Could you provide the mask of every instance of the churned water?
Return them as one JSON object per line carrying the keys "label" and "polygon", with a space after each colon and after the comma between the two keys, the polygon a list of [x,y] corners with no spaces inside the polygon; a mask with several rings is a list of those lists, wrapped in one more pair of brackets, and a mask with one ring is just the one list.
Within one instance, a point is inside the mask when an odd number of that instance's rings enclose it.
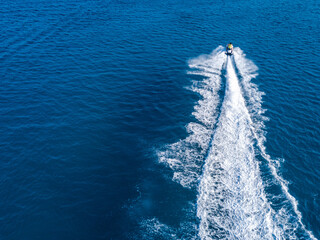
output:
{"label": "churned water", "polygon": [[[0,218],[0,239],[247,239],[320,239],[320,96],[320,54],[318,50],[320,31],[320,2],[311,0],[255,1],[209,1],[205,0],[151,1],[140,0],[118,1],[27,1],[2,2],[1,12],[0,93],[0,177],[1,181]],[[224,53],[224,46],[230,41],[235,45],[234,55],[228,58]]]}

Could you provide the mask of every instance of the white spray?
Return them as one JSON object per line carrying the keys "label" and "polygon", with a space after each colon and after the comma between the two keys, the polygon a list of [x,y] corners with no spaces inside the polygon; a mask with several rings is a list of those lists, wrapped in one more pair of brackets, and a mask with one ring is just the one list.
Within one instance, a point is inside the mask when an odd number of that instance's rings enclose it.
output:
{"label": "white spray", "polygon": [[[297,200],[289,193],[286,181],[278,175],[274,162],[266,152],[264,144],[265,140],[264,123],[266,119],[263,115],[264,111],[261,105],[263,93],[250,80],[256,76],[257,67],[249,60],[245,56],[239,48],[234,48],[234,61],[241,78],[240,83],[230,56],[228,61],[221,46],[208,55],[203,55],[189,61],[189,66],[193,69],[190,74],[204,76],[203,81],[195,81],[190,89],[200,94],[202,98],[195,107],[194,115],[199,122],[188,123],[187,129],[190,134],[187,138],[167,146],[165,150],[158,153],[160,162],[167,164],[174,172],[173,179],[185,187],[198,190],[197,207],[197,215],[200,219],[199,230],[199,238],[204,239],[294,239],[305,238],[316,239],[311,232],[306,229],[302,222],[302,215],[299,211]],[[257,154],[266,160],[269,170],[271,184],[261,177],[261,171]],[[218,92],[221,88],[221,77],[224,66],[226,71],[226,86],[224,100],[220,97]],[[266,187],[270,187],[272,184],[280,186],[282,193],[275,195],[266,192]],[[284,203],[274,207],[273,199],[280,199]]]}
{"label": "white spray", "polygon": [[200,229],[199,234],[202,239],[209,239],[214,236],[225,239],[271,239],[273,235],[280,240],[280,229],[276,226],[272,220],[272,211],[269,205],[264,192],[262,181],[259,174],[259,168],[258,164],[255,160],[253,137],[251,130],[251,120],[238,84],[238,80],[230,58],[227,63],[227,76],[226,91],[218,124],[212,142],[212,146],[205,163],[203,175],[201,179],[199,187],[198,206],[197,214],[200,219]]}

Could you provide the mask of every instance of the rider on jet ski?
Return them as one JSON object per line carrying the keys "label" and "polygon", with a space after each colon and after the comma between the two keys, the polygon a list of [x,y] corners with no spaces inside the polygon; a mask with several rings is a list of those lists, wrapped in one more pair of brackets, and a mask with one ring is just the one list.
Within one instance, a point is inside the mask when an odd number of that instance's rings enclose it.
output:
{"label": "rider on jet ski", "polygon": [[233,46],[231,42],[227,45],[226,50],[228,53],[228,50],[231,50],[231,53],[233,53]]}

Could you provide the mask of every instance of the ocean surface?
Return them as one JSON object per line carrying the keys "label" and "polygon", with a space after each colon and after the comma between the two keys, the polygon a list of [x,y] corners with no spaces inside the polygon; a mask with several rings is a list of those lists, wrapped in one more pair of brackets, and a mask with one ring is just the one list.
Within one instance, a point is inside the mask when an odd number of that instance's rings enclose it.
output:
{"label": "ocean surface", "polygon": [[[19,0],[15,1],[1,1],[0,48],[0,240],[34,240],[167,239],[320,239],[320,19],[320,2],[315,0],[244,0],[240,1],[174,0],[150,1],[142,0],[70,1]],[[235,46],[234,55],[228,58],[224,53],[224,48],[230,41]]]}

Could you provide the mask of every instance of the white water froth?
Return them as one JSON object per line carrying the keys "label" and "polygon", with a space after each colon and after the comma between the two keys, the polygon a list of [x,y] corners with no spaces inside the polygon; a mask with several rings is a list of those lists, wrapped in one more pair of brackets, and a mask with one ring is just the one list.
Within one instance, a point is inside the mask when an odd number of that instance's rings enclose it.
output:
{"label": "white water froth", "polygon": [[281,229],[273,221],[273,211],[267,200],[260,174],[258,162],[255,159],[253,136],[251,129],[252,122],[239,86],[236,74],[230,59],[228,59],[227,66],[227,75],[226,92],[220,115],[219,121],[204,168],[204,172],[199,186],[198,207],[197,214],[200,219],[200,229],[199,234],[202,239],[210,239],[214,236],[224,239],[281,239]]}
{"label": "white water froth", "polygon": [[235,53],[234,56],[235,63],[241,77],[242,77],[241,81],[242,89],[244,94],[247,98],[246,102],[247,106],[252,122],[252,127],[254,131],[262,143],[266,142],[265,141],[265,134],[263,130],[265,126],[263,123],[269,119],[263,115],[266,110],[262,108],[262,97],[264,93],[258,90],[258,86],[251,81],[253,79],[258,75],[257,72],[258,68],[253,62],[245,57],[246,56],[241,49],[237,47],[234,50]]}
{"label": "white water froth", "polygon": [[213,128],[217,119],[217,108],[220,100],[219,97],[218,92],[221,86],[221,72],[224,62],[225,62],[223,48],[219,47],[208,55],[202,55],[189,61],[189,67],[194,70],[187,73],[194,75],[199,75],[206,78],[201,81],[194,81],[190,89],[200,95],[201,97],[194,109],[195,111],[192,113],[198,121],[189,123],[186,128],[189,134],[187,138],[179,141],[179,142],[166,146],[166,150],[158,152],[159,161],[169,166],[174,172],[173,180],[178,182],[183,186],[189,188],[195,187],[198,183],[204,162],[204,158],[208,150],[210,142],[213,132]]}
{"label": "white water froth", "polygon": [[[202,96],[195,107],[193,114],[198,121],[188,124],[187,129],[189,136],[179,142],[166,146],[165,150],[158,153],[160,162],[167,164],[174,172],[173,179],[185,187],[190,188],[198,187],[197,214],[200,220],[199,231],[199,238],[204,239],[315,239],[311,231],[307,230],[302,221],[302,215],[298,208],[298,201],[288,192],[288,184],[278,173],[278,161],[274,160],[266,153],[265,145],[264,121],[268,119],[263,116],[264,110],[261,105],[263,94],[251,80],[257,76],[257,68],[250,60],[246,59],[240,48],[234,48],[234,62],[241,79],[239,80],[231,59],[226,62],[227,58],[224,54],[223,48],[219,47],[209,55],[203,55],[189,61],[190,74],[204,76],[203,81],[195,81],[190,89]],[[224,100],[220,97],[218,92],[221,88],[221,76],[226,63],[226,86]],[[261,171],[262,162],[257,159],[257,154],[265,160],[268,170]],[[281,189],[280,193],[273,189],[277,187]]]}
{"label": "white water froth", "polygon": [[[305,237],[309,237],[310,239],[314,240],[316,239],[312,232],[306,229],[306,228],[302,221],[302,215],[298,208],[298,201],[289,193],[288,182],[279,175],[278,170],[279,162],[273,159],[266,153],[265,142],[265,135],[263,130],[264,126],[264,121],[268,118],[264,118],[261,114],[265,112],[261,105],[261,98],[263,94],[260,93],[256,85],[251,82],[252,78],[256,77],[257,67],[253,63],[253,62],[245,58],[245,54],[243,52],[240,48],[236,48],[234,57],[236,65],[239,72],[243,79],[242,80],[243,88],[246,92],[249,97],[249,103],[252,107],[248,108],[254,110],[250,112],[251,117],[253,120],[252,127],[254,136],[257,141],[257,147],[259,148],[261,156],[268,162],[269,169],[271,170],[272,175],[276,182],[281,188],[284,195],[287,200],[289,200],[295,214],[295,216],[291,216],[298,223],[302,230],[306,235]],[[284,216],[287,212],[287,210],[281,209],[281,211],[278,211],[277,217],[279,221],[283,220],[284,218],[288,219],[288,216]],[[295,223],[288,223],[287,221],[287,225],[291,225],[291,230],[287,229],[287,232],[290,232],[298,228]],[[291,232],[291,239],[299,239],[292,237],[295,235]]]}
{"label": "white water froth", "polygon": [[145,219],[140,222],[140,230],[138,234],[132,238],[134,239],[145,240],[155,239],[160,240],[199,240],[198,232],[198,228],[196,218],[194,214],[195,208],[195,204],[190,202],[183,210],[184,221],[180,222],[179,226],[171,226],[162,222],[158,218],[153,218]]}

